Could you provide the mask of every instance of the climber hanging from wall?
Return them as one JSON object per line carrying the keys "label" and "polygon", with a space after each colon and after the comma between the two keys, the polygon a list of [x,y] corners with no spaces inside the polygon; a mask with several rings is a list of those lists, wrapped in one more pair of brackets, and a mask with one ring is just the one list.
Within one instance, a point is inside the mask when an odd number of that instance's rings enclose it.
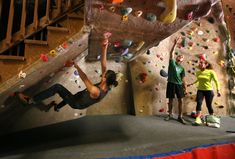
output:
{"label": "climber hanging from wall", "polygon": [[104,38],[101,44],[102,46],[102,50],[100,62],[101,62],[101,67],[102,71],[101,80],[98,84],[94,84],[89,80],[87,76],[81,69],[78,64],[77,64],[73,62],[74,66],[77,70],[80,76],[86,87],[84,90],[77,93],[73,95],[70,91],[60,84],[56,84],[32,97],[30,97],[22,93],[18,93],[19,98],[25,103],[28,104],[33,104],[38,103],[58,93],[63,100],[58,104],[54,104],[54,110],[58,112],[59,110],[67,104],[69,104],[72,108],[77,109],[84,109],[102,100],[107,94],[112,87],[117,87],[118,83],[116,79],[116,74],[114,71],[110,70],[106,70],[106,59],[107,51],[109,40],[108,40],[112,33],[106,32],[103,37],[105,37]]}

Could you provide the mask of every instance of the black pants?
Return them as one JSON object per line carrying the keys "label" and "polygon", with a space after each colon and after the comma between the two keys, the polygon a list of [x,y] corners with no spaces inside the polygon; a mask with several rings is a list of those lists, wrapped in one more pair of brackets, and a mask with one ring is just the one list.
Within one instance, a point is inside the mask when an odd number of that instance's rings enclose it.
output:
{"label": "black pants", "polygon": [[205,97],[207,109],[208,109],[209,114],[213,114],[212,102],[213,100],[214,94],[213,90],[206,91],[200,90],[198,90],[197,93],[196,101],[197,101],[196,111],[201,111],[201,108],[204,97]]}
{"label": "black pants", "polygon": [[64,101],[62,101],[56,106],[59,108],[61,108],[67,104],[68,104],[73,108],[79,109],[80,108],[78,102],[77,104],[75,97],[74,99],[74,95],[63,86],[60,84],[56,84],[47,89],[39,93],[33,97],[33,100],[36,102],[41,102],[41,101],[50,97],[56,94],[57,92],[63,100]]}

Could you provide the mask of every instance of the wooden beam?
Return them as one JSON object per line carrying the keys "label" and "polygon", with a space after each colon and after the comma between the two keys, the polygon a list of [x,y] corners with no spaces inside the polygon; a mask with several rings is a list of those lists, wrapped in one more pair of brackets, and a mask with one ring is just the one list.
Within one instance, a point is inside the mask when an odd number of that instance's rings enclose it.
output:
{"label": "wooden beam", "polygon": [[71,0],[68,0],[67,5],[68,10],[70,8],[71,8],[72,5]]}
{"label": "wooden beam", "polygon": [[19,60],[24,61],[25,59],[25,57],[19,56],[15,56],[11,55],[7,56],[9,55],[0,55],[0,60]]}
{"label": "wooden beam", "polygon": [[34,30],[37,30],[39,24],[37,23],[39,23],[38,16],[38,0],[35,0],[34,13],[33,27]]}
{"label": "wooden beam", "polygon": [[10,7],[8,19],[8,25],[6,39],[6,44],[9,45],[11,43],[12,39],[12,29],[13,25],[14,11],[14,0],[11,0],[10,5]]}
{"label": "wooden beam", "polygon": [[47,0],[46,13],[46,23],[48,24],[50,21],[50,8],[51,2],[50,4],[51,0]]}
{"label": "wooden beam", "polygon": [[21,18],[21,23],[20,32],[21,38],[24,38],[25,34],[26,26],[25,28],[26,18],[26,14],[27,16],[26,11],[27,13],[26,8],[26,0],[23,0],[23,4],[21,5],[23,5],[22,9]]}
{"label": "wooden beam", "polygon": [[58,17],[61,13],[62,9],[62,0],[57,0],[57,15]]}
{"label": "wooden beam", "polygon": [[65,32],[69,32],[69,29],[68,28],[60,27],[56,27],[48,26],[47,29],[53,31],[58,31]]}
{"label": "wooden beam", "polygon": [[0,0],[0,16],[1,18],[2,8],[2,1],[4,0]]}
{"label": "wooden beam", "polygon": [[31,44],[40,45],[48,45],[48,42],[46,41],[38,40],[34,40],[26,39],[23,41],[27,44]]}

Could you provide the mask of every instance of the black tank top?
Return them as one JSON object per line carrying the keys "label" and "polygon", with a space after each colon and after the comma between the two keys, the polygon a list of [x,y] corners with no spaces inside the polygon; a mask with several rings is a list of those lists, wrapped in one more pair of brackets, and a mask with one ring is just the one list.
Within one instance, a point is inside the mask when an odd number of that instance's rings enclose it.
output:
{"label": "black tank top", "polygon": [[106,92],[105,92],[100,88],[99,88],[99,84],[101,83],[98,83],[94,85],[98,87],[100,91],[100,94],[98,98],[94,99],[90,97],[90,94],[87,89],[85,89],[79,92],[74,95],[75,100],[75,104],[74,102],[75,105],[74,107],[76,107],[78,109],[83,109],[89,107],[89,106],[94,104],[98,102],[102,99],[107,95],[108,91]]}

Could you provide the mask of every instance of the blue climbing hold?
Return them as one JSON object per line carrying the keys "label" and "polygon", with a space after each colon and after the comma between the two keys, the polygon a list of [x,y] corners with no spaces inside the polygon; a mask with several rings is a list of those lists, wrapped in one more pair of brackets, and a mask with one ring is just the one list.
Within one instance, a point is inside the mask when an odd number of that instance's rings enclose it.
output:
{"label": "blue climbing hold", "polygon": [[121,8],[121,13],[123,16],[127,16],[132,12],[132,8],[128,7],[129,8]]}
{"label": "blue climbing hold", "polygon": [[147,20],[153,22],[155,22],[157,19],[156,15],[152,13],[148,13],[146,17]]}

